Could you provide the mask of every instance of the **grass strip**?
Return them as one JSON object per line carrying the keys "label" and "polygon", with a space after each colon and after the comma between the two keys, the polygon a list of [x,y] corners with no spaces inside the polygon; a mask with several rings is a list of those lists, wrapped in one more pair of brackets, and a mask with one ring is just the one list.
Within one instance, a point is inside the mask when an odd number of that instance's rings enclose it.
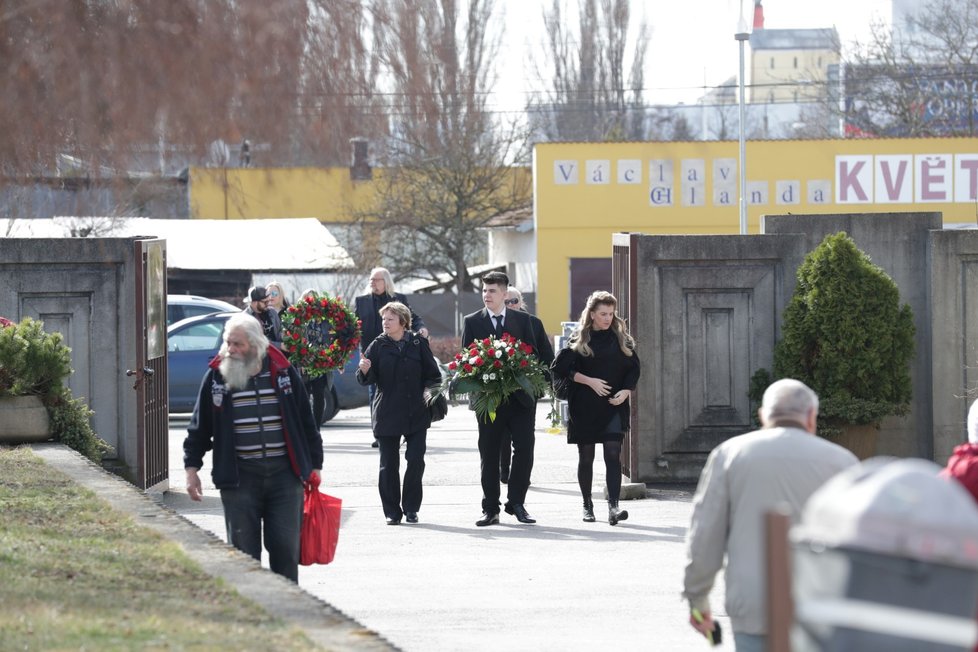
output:
{"label": "grass strip", "polygon": [[120,513],[33,454],[28,447],[0,449],[0,650],[275,650],[308,650],[314,647],[302,632],[277,619],[201,569],[178,546]]}

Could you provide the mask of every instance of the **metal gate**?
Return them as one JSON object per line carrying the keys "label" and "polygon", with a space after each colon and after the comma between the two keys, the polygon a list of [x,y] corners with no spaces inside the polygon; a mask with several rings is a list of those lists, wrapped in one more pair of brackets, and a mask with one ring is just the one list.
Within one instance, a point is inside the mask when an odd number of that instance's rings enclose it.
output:
{"label": "metal gate", "polygon": [[135,240],[136,278],[134,304],[135,309],[136,357],[135,367],[126,372],[134,381],[132,387],[136,391],[137,462],[136,485],[143,489],[157,488],[168,489],[168,394],[166,316],[166,241],[159,239]]}
{"label": "metal gate", "polygon": [[[613,241],[611,290],[618,301],[618,314],[624,321],[630,332],[633,332],[632,318],[632,306],[636,304],[637,283],[632,282],[635,275],[636,260],[630,254],[636,234],[613,234]],[[640,400],[640,394],[638,390],[630,402],[630,426],[622,447],[621,459],[623,475],[632,479],[631,460],[637,456],[638,434],[641,425],[637,408]],[[639,359],[642,359],[643,352],[639,349]]]}

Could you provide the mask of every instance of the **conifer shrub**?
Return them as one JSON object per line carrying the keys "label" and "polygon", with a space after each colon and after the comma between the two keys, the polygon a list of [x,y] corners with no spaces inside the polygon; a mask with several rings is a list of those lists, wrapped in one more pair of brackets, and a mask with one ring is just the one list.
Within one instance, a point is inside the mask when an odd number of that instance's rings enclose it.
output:
{"label": "conifer shrub", "polygon": [[64,388],[64,380],[72,373],[69,347],[63,345],[61,333],[46,333],[43,329],[43,323],[26,317],[20,323],[0,328],[0,397],[36,395],[43,397],[60,393]]}
{"label": "conifer shrub", "polygon": [[[914,328],[912,310],[908,304],[900,304],[899,291],[894,281],[863,252],[844,231],[828,236],[807,256],[797,272],[797,286],[782,319],[782,337],[775,347],[773,378],[794,378],[808,384],[819,396],[819,434],[828,436],[838,434],[842,426],[876,424],[885,416],[907,414],[912,393],[910,363],[914,355]],[[759,400],[754,394],[761,382],[752,383],[752,398]]]}
{"label": "conifer shrub", "polygon": [[19,323],[0,327],[0,397],[38,395],[49,412],[54,438],[98,463],[111,447],[94,432],[91,425],[92,412],[81,398],[75,399],[65,383],[72,372],[70,350],[64,343],[60,333],[47,333],[43,328],[43,322],[26,317]]}

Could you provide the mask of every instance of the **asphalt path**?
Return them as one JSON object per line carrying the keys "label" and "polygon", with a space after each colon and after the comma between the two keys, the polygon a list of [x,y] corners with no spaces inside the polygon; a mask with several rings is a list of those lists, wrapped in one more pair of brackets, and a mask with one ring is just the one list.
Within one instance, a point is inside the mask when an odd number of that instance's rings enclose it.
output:
{"label": "asphalt path", "polygon": [[[378,449],[372,449],[368,408],[342,411],[322,429],[326,452],[323,491],[343,499],[343,518],[336,558],[329,566],[300,567],[300,586],[381,635],[396,646],[410,652],[454,651],[595,650],[612,646],[625,650],[696,650],[710,647],[687,624],[687,607],[680,597],[685,536],[689,523],[693,487],[648,487],[645,499],[621,502],[630,518],[614,527],[607,524],[602,457],[596,454],[594,500],[598,523],[581,522],[581,500],[576,482],[577,448],[567,445],[564,433],[549,434],[545,420],[549,405],[538,404],[535,463],[526,508],[539,523],[525,526],[503,512],[500,525],[480,528],[473,525],[481,514],[476,422],[472,413],[462,407],[451,407],[448,417],[428,430],[424,500],[417,525],[387,526],[377,492]],[[171,488],[166,502],[195,524],[225,538],[219,495],[210,482],[210,458],[205,456],[203,504],[186,500],[181,454],[186,421],[170,419]],[[728,635],[730,630],[722,605],[722,576],[713,592],[714,609]],[[733,649],[727,640],[719,649]]]}

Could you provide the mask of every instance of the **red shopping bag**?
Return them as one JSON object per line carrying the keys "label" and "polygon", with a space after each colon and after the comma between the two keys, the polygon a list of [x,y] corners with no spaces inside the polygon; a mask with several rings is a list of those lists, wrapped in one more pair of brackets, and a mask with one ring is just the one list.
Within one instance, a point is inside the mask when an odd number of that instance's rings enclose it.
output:
{"label": "red shopping bag", "polygon": [[300,536],[300,565],[327,564],[333,560],[338,540],[342,500],[318,491],[319,482],[318,477],[306,484],[303,513],[303,519]]}

